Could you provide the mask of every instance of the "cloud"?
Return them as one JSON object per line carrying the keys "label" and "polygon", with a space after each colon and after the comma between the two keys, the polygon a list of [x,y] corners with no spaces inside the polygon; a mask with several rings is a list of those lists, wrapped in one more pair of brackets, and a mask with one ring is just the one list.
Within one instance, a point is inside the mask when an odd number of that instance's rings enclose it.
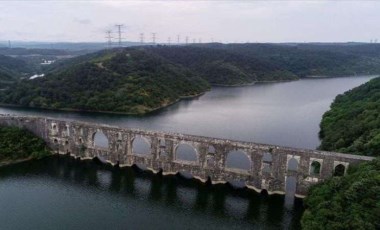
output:
{"label": "cloud", "polygon": [[79,24],[86,25],[92,24],[92,21],[89,19],[82,19],[74,18],[73,20],[74,22]]}

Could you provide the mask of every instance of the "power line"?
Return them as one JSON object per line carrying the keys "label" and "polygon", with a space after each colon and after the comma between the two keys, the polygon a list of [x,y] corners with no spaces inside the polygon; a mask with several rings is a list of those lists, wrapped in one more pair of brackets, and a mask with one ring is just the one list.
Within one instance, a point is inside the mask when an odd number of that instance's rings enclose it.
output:
{"label": "power line", "polygon": [[152,33],[152,42],[155,46],[156,42],[156,33]]}
{"label": "power line", "polygon": [[121,24],[116,24],[115,26],[117,27],[118,31],[118,44],[120,48],[122,45],[122,27],[125,25]]}
{"label": "power line", "polygon": [[108,47],[109,48],[111,48],[112,44],[112,39],[113,37],[111,35],[112,31],[110,30],[106,31],[107,36],[106,34],[106,36]]}
{"label": "power line", "polygon": [[140,33],[140,43],[143,44],[144,42],[144,33]]}

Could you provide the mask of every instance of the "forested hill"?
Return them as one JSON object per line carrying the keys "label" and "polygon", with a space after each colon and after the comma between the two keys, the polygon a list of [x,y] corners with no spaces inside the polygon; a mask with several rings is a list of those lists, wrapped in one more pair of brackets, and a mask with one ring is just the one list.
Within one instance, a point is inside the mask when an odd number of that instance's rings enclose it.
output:
{"label": "forested hill", "polygon": [[267,60],[263,60],[256,57],[251,57],[221,49],[217,49],[207,46],[197,47],[199,46],[158,46],[148,48],[150,51],[159,55],[174,63],[179,64],[186,67],[206,80],[213,85],[238,85],[256,82],[259,81],[271,81],[294,80],[299,78],[296,75],[277,64]]}
{"label": "forested hill", "polygon": [[30,67],[25,61],[18,59],[2,55],[0,55],[0,89],[5,87],[9,85],[17,80],[21,77],[25,76],[25,74],[31,72],[31,68]]}
{"label": "forested hill", "polygon": [[304,202],[306,209],[302,218],[302,229],[309,229],[327,229],[380,229],[380,129],[380,78],[376,78],[341,95],[337,96],[329,111],[324,114],[321,124],[320,136],[322,140],[321,149],[346,153],[352,153],[361,155],[376,156],[377,158],[370,162],[365,162],[358,165],[350,165],[346,174],[341,177],[333,177],[316,185],[311,188]]}
{"label": "forested hill", "polygon": [[337,96],[329,111],[324,114],[321,124],[320,137],[322,141],[319,149],[373,156],[380,156],[380,78],[378,77],[341,95]]}
{"label": "forested hill", "polygon": [[196,45],[199,47],[204,47],[227,51],[236,54],[257,59],[263,62],[268,62],[282,69],[292,73],[301,78],[309,76],[342,76],[368,74],[380,74],[380,44],[366,44],[346,43],[330,44],[318,43],[304,44],[300,43],[290,44],[215,44]]}
{"label": "forested hill", "polygon": [[[313,75],[333,76],[363,74],[380,74],[380,57],[367,46],[360,46],[354,47],[348,46],[331,45],[329,49],[321,45],[283,44],[200,44],[184,46],[144,46],[140,47],[104,50],[56,62],[43,68],[31,68],[37,73],[36,69],[44,71],[45,77],[31,80],[27,79],[21,80],[7,89],[1,91],[0,103],[45,108],[85,110],[130,113],[145,113],[169,104],[184,96],[199,94],[208,89],[210,85],[243,85],[263,81],[274,81],[293,80]],[[23,73],[34,66],[17,59],[0,55],[0,83],[5,83],[9,85]],[[20,53],[26,50],[15,50]],[[377,49],[377,45],[373,45],[373,49]]]}
{"label": "forested hill", "polygon": [[125,49],[105,51],[89,55],[85,59],[77,57],[77,64],[72,63],[57,69],[44,77],[31,80],[23,80],[11,89],[2,92],[1,99],[2,103],[42,108],[116,112],[136,114],[148,112],[174,102],[182,97],[196,95],[206,91],[209,87],[208,83],[185,68],[171,63],[164,59],[143,49]]}

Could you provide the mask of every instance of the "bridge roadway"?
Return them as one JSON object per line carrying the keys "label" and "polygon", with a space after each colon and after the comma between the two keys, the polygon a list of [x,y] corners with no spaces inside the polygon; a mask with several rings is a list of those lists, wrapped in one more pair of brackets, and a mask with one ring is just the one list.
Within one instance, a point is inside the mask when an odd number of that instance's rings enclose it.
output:
{"label": "bridge roadway", "polygon": [[[69,154],[74,157],[82,159],[92,159],[96,157],[114,165],[125,166],[139,165],[144,166],[155,173],[160,172],[164,175],[182,172],[190,173],[195,178],[205,182],[209,180],[213,184],[217,183],[238,182],[243,183],[248,187],[259,192],[265,190],[270,194],[276,193],[280,194],[291,193],[299,197],[305,196],[310,186],[326,179],[337,173],[345,173],[349,165],[374,159],[370,157],[322,151],[301,149],[239,141],[181,134],[115,127],[106,125],[72,121],[57,120],[52,118],[2,115],[0,119],[0,125],[12,125],[28,129],[39,137],[43,138],[56,154]],[[194,159],[190,160],[179,157],[181,146],[191,147],[195,155]],[[249,167],[243,168],[229,163],[233,157],[246,159],[245,164]],[[138,139],[144,141],[148,147],[145,152],[137,152],[134,146]],[[104,135],[107,145],[98,145],[95,140],[97,135]],[[294,187],[293,191],[289,191],[289,187]]]}

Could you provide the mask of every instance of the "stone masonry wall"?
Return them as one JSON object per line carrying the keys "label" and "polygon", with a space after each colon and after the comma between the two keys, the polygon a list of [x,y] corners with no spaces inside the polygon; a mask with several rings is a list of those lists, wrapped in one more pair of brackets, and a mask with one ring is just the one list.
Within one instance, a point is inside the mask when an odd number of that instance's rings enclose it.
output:
{"label": "stone masonry wall", "polygon": [[[83,159],[92,159],[96,157],[112,164],[122,166],[143,165],[154,172],[162,172],[163,175],[181,172],[191,173],[193,177],[205,182],[208,180],[213,183],[222,183],[238,181],[244,182],[247,187],[260,191],[264,189],[270,194],[274,193],[285,194],[288,178],[294,178],[296,182],[295,196],[304,196],[311,185],[324,180],[332,176],[336,167],[343,167],[344,173],[350,165],[374,159],[369,157],[313,150],[300,149],[261,144],[198,136],[114,127],[100,124],[94,124],[72,121],[65,121],[39,117],[29,117],[7,116],[2,115],[0,119],[0,125],[13,125],[27,129],[44,139],[56,154],[66,154]],[[229,168],[227,162],[228,154],[237,151],[245,156],[250,163],[250,169]],[[197,157],[196,161],[185,161],[177,158],[177,147],[183,144],[192,146]],[[150,147],[150,152],[143,154],[136,154],[133,149],[133,141],[136,137],[143,138]],[[98,147],[94,140],[95,134],[102,132],[108,140],[108,147]],[[319,170],[314,170],[314,165],[318,165]]]}

